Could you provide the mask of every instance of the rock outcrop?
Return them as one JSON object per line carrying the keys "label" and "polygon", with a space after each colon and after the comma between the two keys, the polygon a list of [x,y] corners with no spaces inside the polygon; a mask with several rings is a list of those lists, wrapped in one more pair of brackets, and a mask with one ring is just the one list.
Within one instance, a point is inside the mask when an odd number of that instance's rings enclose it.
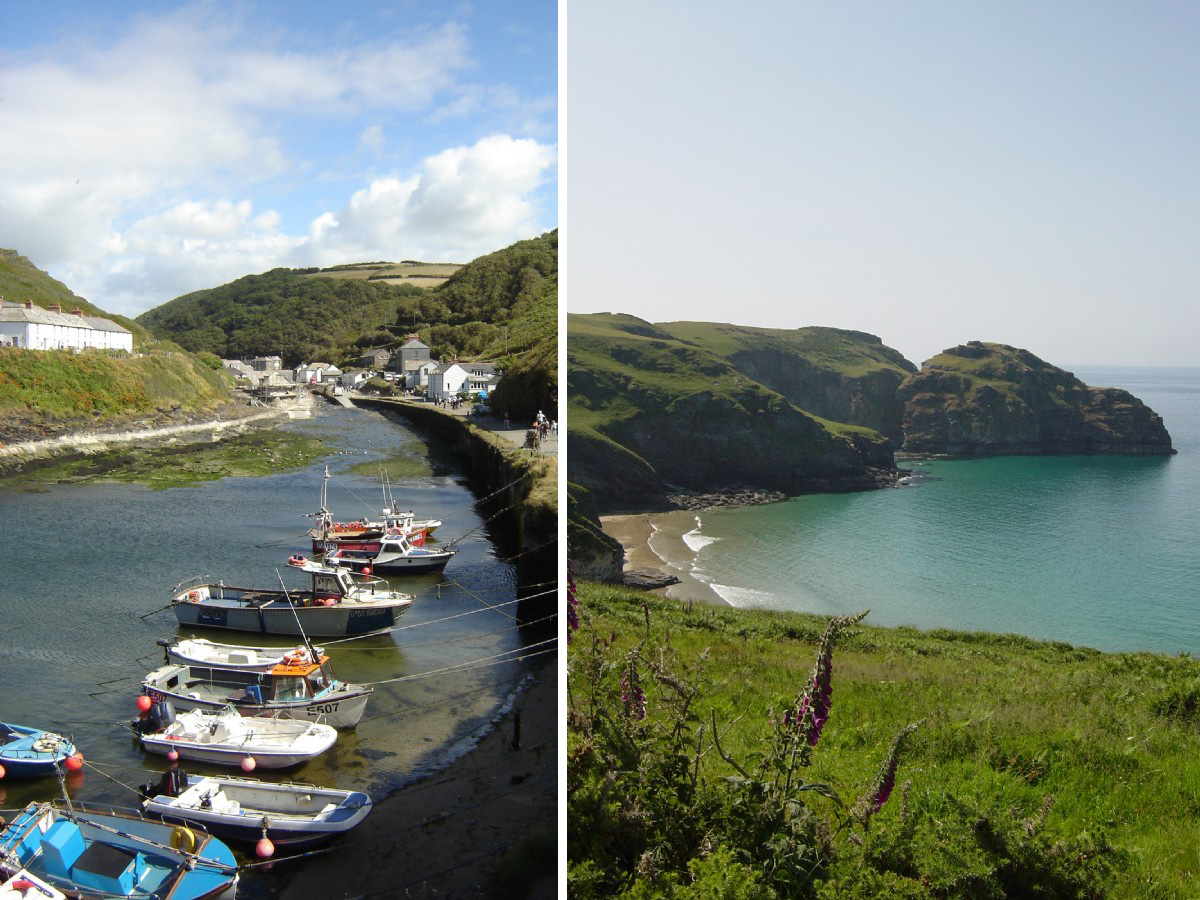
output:
{"label": "rock outcrop", "polygon": [[1110,453],[1163,455],[1173,453],[1171,439],[1160,416],[1124,389],[1088,387],[1071,373],[1051,365],[1027,351],[1000,344],[973,341],[951,349],[926,362],[922,370],[901,384],[897,393],[904,405],[904,452],[970,456],[1012,454]]}

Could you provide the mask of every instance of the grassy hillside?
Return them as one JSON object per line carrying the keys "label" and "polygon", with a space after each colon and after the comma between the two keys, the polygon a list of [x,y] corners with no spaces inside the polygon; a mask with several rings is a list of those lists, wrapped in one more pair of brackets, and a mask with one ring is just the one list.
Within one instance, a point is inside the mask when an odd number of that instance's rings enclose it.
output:
{"label": "grassy hillside", "polygon": [[187,353],[159,351],[126,359],[103,351],[87,351],[77,354],[60,351],[39,351],[0,347],[0,441],[13,443],[73,428],[94,427],[117,417],[143,417],[160,413],[189,413],[212,409],[229,399],[229,376]]}
{"label": "grassy hillside", "polygon": [[672,485],[705,492],[751,487],[793,493],[868,485],[868,468],[891,468],[891,457],[884,438],[869,429],[819,419],[792,405],[783,396],[741,373],[729,360],[703,347],[681,340],[662,328],[625,314],[568,315],[568,379],[569,426],[572,442],[572,479],[588,489],[605,511],[624,508],[635,473],[619,464],[622,456],[641,462],[658,477],[658,497],[644,490],[644,470],[636,474],[642,509],[648,507]]}
{"label": "grassy hillside", "polygon": [[[579,586],[581,628],[569,646],[568,797],[570,888],[575,897],[1049,897],[1180,898],[1193,896],[1200,879],[1200,701],[1200,661],[1184,656],[1110,654],[1016,636],[853,626],[838,639],[832,654],[831,701],[816,743],[794,742],[801,729],[788,723],[798,695],[810,684],[825,621],[815,616],[680,605],[655,596],[584,583]],[[862,822],[893,739],[908,723],[920,724],[902,743],[892,792],[880,810]]]}
{"label": "grassy hillside", "polygon": [[905,377],[918,369],[897,351],[884,345],[878,337],[862,332],[826,327],[806,327],[794,329],[773,329],[705,322],[672,322],[657,324],[657,328],[681,340],[701,346],[732,360],[744,353],[763,349],[787,353],[805,359],[816,369],[824,370],[849,378],[859,378],[880,371],[889,371]]}
{"label": "grassy hillside", "polygon": [[220,370],[216,358],[200,359],[172,343],[155,339],[144,327],[123,317],[112,315],[81,298],[13,250],[0,250],[0,292],[8,302],[31,301],[44,308],[55,302],[68,312],[79,306],[85,313],[117,321],[133,333],[135,355],[131,358],[109,351],[89,350],[79,353],[0,348],[0,440],[13,443],[73,428],[96,426],[118,418],[143,417],[163,412],[190,413],[213,408],[229,399],[229,380]]}
{"label": "grassy hillside", "polygon": [[728,360],[741,373],[786,397],[794,405],[826,420],[871,428],[890,438],[895,448],[902,444],[903,405],[896,394],[898,386],[918,368],[872,334],[818,326],[787,330],[708,323],[681,322],[656,326],[682,340],[710,350]]}

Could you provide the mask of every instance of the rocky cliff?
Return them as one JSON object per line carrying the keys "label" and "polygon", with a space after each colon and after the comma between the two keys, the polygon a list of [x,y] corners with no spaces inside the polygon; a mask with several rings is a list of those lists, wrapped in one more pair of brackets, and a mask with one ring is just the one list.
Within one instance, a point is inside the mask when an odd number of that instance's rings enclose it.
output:
{"label": "rocky cliff", "polygon": [[631,316],[569,316],[568,385],[572,480],[587,488],[603,512],[644,510],[668,505],[667,496],[682,490],[708,493],[750,490],[775,491],[790,495],[816,491],[863,489],[885,483],[895,475],[890,442],[874,430],[823,421],[804,412],[779,393],[741,374],[726,358]]}
{"label": "rocky cliff", "polygon": [[1160,416],[1124,389],[1088,387],[1071,373],[1050,365],[1027,351],[1000,344],[973,341],[951,349],[927,361],[920,372],[908,378],[896,391],[904,406],[904,451],[962,456],[1010,454],[1085,453],[1173,454],[1171,439]]}
{"label": "rocky cliff", "polygon": [[903,407],[895,390],[917,367],[897,351],[884,345],[879,337],[859,331],[822,327],[808,327],[788,330],[705,323],[683,322],[656,326],[682,340],[718,352],[745,376],[785,397],[789,403],[809,413],[831,421],[870,428],[889,438],[897,448],[902,444]]}

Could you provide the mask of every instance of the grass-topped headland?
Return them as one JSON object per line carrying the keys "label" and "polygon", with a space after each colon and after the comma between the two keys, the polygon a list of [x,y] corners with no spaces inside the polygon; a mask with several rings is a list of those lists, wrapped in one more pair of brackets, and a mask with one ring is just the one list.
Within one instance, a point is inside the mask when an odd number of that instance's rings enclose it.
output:
{"label": "grass-topped headland", "polygon": [[[681,605],[654,595],[580,582],[578,590],[580,626],[569,647],[568,797],[570,884],[572,896],[683,897],[1191,897],[1200,873],[1200,661],[1186,655],[1112,654],[1019,636],[871,627],[868,622],[847,626],[837,638],[826,675],[815,664],[827,621],[812,615]],[[812,742],[814,715],[822,721]]]}

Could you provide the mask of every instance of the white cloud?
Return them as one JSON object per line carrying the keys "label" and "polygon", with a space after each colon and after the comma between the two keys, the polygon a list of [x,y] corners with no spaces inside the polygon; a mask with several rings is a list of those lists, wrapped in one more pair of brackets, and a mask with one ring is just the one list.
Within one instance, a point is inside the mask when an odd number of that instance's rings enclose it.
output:
{"label": "white cloud", "polygon": [[555,148],[531,140],[496,134],[482,139],[472,146],[448,149],[426,159],[420,174],[404,179],[392,177],[376,179],[369,187],[355,193],[341,211],[323,214],[313,225],[308,243],[296,250],[319,265],[370,258],[409,258],[462,262],[539,233],[538,211],[529,198],[546,177],[555,160]]}
{"label": "white cloud", "polygon": [[[348,153],[384,150],[385,134],[415,110],[430,121],[436,106],[482,91],[457,82],[472,65],[465,29],[453,24],[350,48],[331,45],[309,53],[281,49],[271,36],[215,6],[202,4],[156,19],[142,18],[115,44],[95,48],[78,35],[71,46],[5,53],[0,62],[5,101],[0,106],[0,246],[14,248],[103,308],[132,316],[179,294],[280,265],[313,265],[350,259],[423,256],[464,260],[537,233],[540,227],[530,196],[553,164],[553,147],[502,135],[432,155],[415,171],[374,178],[339,209],[306,221],[285,221],[280,212],[292,203],[286,191],[309,186],[300,173],[336,166],[346,179]],[[308,157],[321,139],[343,156],[339,162]],[[504,105],[520,108],[520,98],[497,88]]]}

